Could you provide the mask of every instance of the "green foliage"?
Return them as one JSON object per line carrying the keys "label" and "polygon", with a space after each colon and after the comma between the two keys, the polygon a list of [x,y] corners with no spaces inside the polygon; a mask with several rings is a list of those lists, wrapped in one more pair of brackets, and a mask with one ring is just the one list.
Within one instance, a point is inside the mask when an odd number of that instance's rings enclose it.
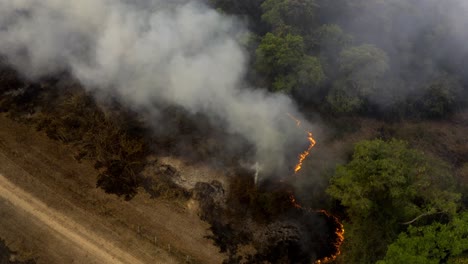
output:
{"label": "green foliage", "polygon": [[[314,33],[314,38],[316,42],[316,46],[322,50],[326,50],[331,53],[327,55],[334,55],[339,54],[342,48],[348,46],[352,41],[352,36],[345,33],[339,25],[333,24],[324,24],[317,29]],[[334,50],[335,54],[332,53]]]}
{"label": "green foliage", "polygon": [[262,20],[268,23],[276,33],[292,33],[306,35],[312,27],[316,18],[316,11],[318,6],[314,0],[266,0],[261,6],[263,11]]}
{"label": "green foliage", "polygon": [[455,79],[445,74],[430,82],[426,89],[425,93],[421,100],[421,109],[428,117],[439,118],[453,112],[457,104],[461,100],[456,96],[460,96],[461,84]]}
{"label": "green foliage", "polygon": [[265,75],[272,77],[290,72],[292,68],[299,64],[304,55],[304,45],[302,36],[289,34],[283,37],[275,35],[271,33],[267,33],[263,38],[256,52],[257,60],[257,70]]}
{"label": "green foliage", "polygon": [[335,77],[337,74],[336,70],[339,66],[338,61],[340,56],[337,56],[343,49],[348,47],[352,42],[352,36],[344,32],[341,27],[335,24],[326,24],[321,26],[315,30],[306,46],[313,51],[318,53],[320,59],[322,63],[327,76],[331,76]]}
{"label": "green foliage", "polygon": [[331,109],[335,113],[351,113],[359,111],[364,105],[365,99],[360,97],[355,91],[347,88],[345,81],[335,81],[334,85],[327,95],[326,99]]}
{"label": "green foliage", "polygon": [[[328,190],[330,194],[348,208],[348,213],[352,216],[365,217],[375,213],[382,214],[390,213],[391,217],[400,221],[411,218],[426,212],[443,212],[454,215],[460,195],[451,192],[454,186],[454,181],[448,165],[439,160],[428,157],[418,151],[410,149],[404,141],[392,140],[388,142],[380,140],[358,142],[355,148],[352,160],[346,166],[339,166]],[[381,211],[382,203],[391,205]],[[389,212],[393,210],[399,213]]]}
{"label": "green foliage", "polygon": [[266,75],[272,82],[272,89],[275,91],[289,92],[295,89],[312,86],[312,87],[320,85],[325,78],[320,62],[316,57],[308,56],[304,53],[304,44],[301,36],[288,34],[283,37],[275,35],[271,33],[267,33],[263,38],[256,52],[256,67],[259,72]]}
{"label": "green foliage", "polygon": [[376,83],[386,72],[389,68],[388,62],[388,58],[385,52],[374,46],[365,44],[365,45],[347,48],[340,53],[340,62],[339,69],[340,71],[346,79],[353,83],[353,88],[358,90],[359,94],[366,96],[376,90]]}
{"label": "green foliage", "polygon": [[[468,251],[468,214],[466,212],[454,218],[449,224],[434,223],[426,226],[418,227],[412,226],[408,228],[408,232],[401,233],[396,241],[389,246],[387,253],[384,259],[376,263],[379,264],[396,264],[403,263],[426,264],[433,264],[446,263],[450,259]],[[450,260],[449,263],[455,263]]]}
{"label": "green foliage", "polygon": [[348,164],[338,167],[327,192],[344,206],[350,219],[346,226],[347,233],[346,254],[348,263],[372,263],[383,256],[387,246],[403,228],[403,223],[410,221],[422,221],[425,219],[420,215],[429,215],[437,213],[443,213],[447,215],[455,215],[460,195],[452,191],[454,187],[454,181],[448,165],[439,160],[426,156],[422,153],[408,148],[407,144],[402,141],[394,140],[387,142],[380,140],[362,141],[356,145],[352,159]]}
{"label": "green foliage", "polygon": [[[228,13],[247,17],[250,29],[263,39],[245,45],[251,54],[257,56],[250,65],[260,74],[251,73],[248,77],[261,86],[266,86],[273,91],[290,93],[303,103],[313,104],[318,108],[333,114],[369,114],[389,119],[399,119],[404,117],[421,118],[442,118],[466,106],[468,101],[461,91],[467,87],[468,80],[463,72],[463,67],[468,53],[460,43],[460,31],[456,29],[444,10],[454,8],[438,1],[428,1],[422,6],[415,1],[346,0],[239,0],[209,0],[217,7]],[[317,61],[310,66],[307,57]],[[437,17],[440,19],[430,20],[426,17]]]}
{"label": "green foliage", "polygon": [[334,82],[333,87],[327,97],[327,100],[333,110],[339,113],[343,112],[347,113],[359,111],[368,98],[378,93],[380,83],[383,79],[384,75],[389,68],[388,62],[388,58],[385,52],[371,45],[362,45],[345,49],[340,53],[339,64],[339,74],[338,79]]}
{"label": "green foliage", "polygon": [[326,77],[323,71],[322,66],[319,60],[315,57],[309,56],[305,56],[302,60],[297,70],[297,76],[298,84],[302,87],[312,86],[315,87],[319,86],[325,79]]}
{"label": "green foliage", "polygon": [[280,75],[276,77],[272,85],[274,91],[278,91],[289,92],[295,90],[302,89],[306,89],[310,87],[317,87],[324,81],[325,77],[320,62],[317,58],[309,56],[305,56],[301,62],[301,64],[295,67],[295,71],[286,75]]}
{"label": "green foliage", "polygon": [[295,78],[295,74],[289,74],[287,75],[280,75],[275,78],[272,84],[272,90],[276,92],[291,92],[297,84],[297,79]]}

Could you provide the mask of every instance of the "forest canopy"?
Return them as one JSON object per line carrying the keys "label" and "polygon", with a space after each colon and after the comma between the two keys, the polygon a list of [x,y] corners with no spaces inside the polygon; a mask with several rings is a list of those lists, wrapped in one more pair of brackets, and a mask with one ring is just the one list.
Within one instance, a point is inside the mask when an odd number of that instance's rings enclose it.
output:
{"label": "forest canopy", "polygon": [[254,78],[254,82],[275,91],[289,93],[298,101],[304,104],[313,103],[318,110],[332,112],[340,115],[353,113],[394,118],[442,118],[466,106],[466,86],[468,79],[463,67],[468,58],[468,49],[464,44],[468,38],[462,28],[467,22],[461,18],[466,7],[461,1],[419,1],[387,0],[383,1],[341,0],[282,0],[248,1],[210,0],[212,4],[227,13],[235,14],[246,19],[252,32],[252,40],[247,48],[252,52],[252,69],[258,73]]}
{"label": "forest canopy", "polygon": [[[463,0],[273,0],[127,1],[84,0],[64,1],[22,1],[24,10],[18,12],[15,5],[0,1],[0,110],[14,119],[34,126],[51,138],[74,147],[76,160],[91,159],[98,174],[95,186],[128,200],[144,190],[153,198],[201,201],[200,217],[209,223],[213,241],[226,255],[225,263],[309,263],[321,259],[337,264],[444,263],[468,263],[467,221],[468,191],[468,76],[465,69],[468,58],[468,4]],[[177,184],[178,170],[171,166],[158,167],[158,155],[173,155],[194,163],[203,162],[225,170],[229,177],[225,182],[198,182],[191,190]],[[82,1],[97,9],[80,11]]]}
{"label": "forest canopy", "polygon": [[[463,1],[371,0],[282,0],[250,1],[210,0],[211,4],[226,13],[235,15],[246,21],[251,31],[251,36],[246,48],[250,53],[250,79],[257,87],[266,87],[271,91],[289,94],[305,109],[312,109],[331,119],[343,117],[370,117],[391,122],[409,120],[447,120],[457,113],[463,113],[467,106],[468,76],[466,72],[468,32],[466,14],[468,7]],[[466,212],[466,186],[454,177],[466,177],[466,165],[462,168],[448,153],[431,153],[432,146],[413,148],[415,140],[411,143],[386,136],[386,131],[381,132],[386,139],[366,140],[357,143],[347,163],[338,166],[330,180],[327,192],[344,210],[346,237],[342,256],[336,263],[467,263],[468,243]],[[431,141],[423,128],[414,135],[404,135],[408,130],[389,134]],[[434,135],[433,146],[445,144]]]}

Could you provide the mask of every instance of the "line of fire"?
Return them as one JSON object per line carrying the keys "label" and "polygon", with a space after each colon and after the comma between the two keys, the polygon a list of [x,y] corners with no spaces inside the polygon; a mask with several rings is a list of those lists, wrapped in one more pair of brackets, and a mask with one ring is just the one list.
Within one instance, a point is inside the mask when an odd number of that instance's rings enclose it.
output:
{"label": "line of fire", "polygon": [[[315,261],[315,264],[319,264],[328,263],[335,260],[341,253],[341,246],[344,241],[344,233],[345,231],[343,225],[338,218],[327,211],[323,209],[318,210],[314,210],[310,208],[304,208],[296,199],[293,193],[291,193],[290,198],[290,202],[294,207],[299,209],[317,213],[322,214],[330,220],[335,222],[336,229],[335,230],[335,240],[333,243],[335,250],[331,255]],[[302,169],[303,163],[310,154],[312,150],[316,144],[316,141],[311,131],[305,130],[309,144],[307,149],[298,155],[298,160],[294,168],[294,174],[296,174]],[[292,115],[288,113],[288,116],[296,122],[297,127],[301,128],[302,122],[296,118]]]}

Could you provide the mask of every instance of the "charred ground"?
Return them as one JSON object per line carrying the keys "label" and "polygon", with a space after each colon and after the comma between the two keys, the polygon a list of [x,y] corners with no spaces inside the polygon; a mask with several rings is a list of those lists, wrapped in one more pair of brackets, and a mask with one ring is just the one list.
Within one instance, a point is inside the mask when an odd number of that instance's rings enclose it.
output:
{"label": "charred ground", "polygon": [[[82,88],[80,84],[66,73],[46,78],[36,82],[28,81],[3,63],[0,76],[1,92],[0,108],[14,120],[36,127],[38,131],[43,131],[52,139],[77,146],[76,160],[87,159],[95,161],[95,167],[101,171],[96,185],[108,192],[131,200],[140,186],[154,198],[187,200],[193,198],[200,203],[200,217],[211,225],[213,243],[230,256],[225,263],[257,263],[266,261],[273,263],[308,263],[312,260],[322,259],[336,253],[334,231],[337,227],[335,222],[324,214],[310,210],[298,209],[291,204],[290,195],[295,192],[294,181],[264,181],[260,184],[254,184],[253,171],[240,168],[237,161],[248,159],[251,147],[240,138],[225,134],[222,129],[212,127],[208,119],[202,115],[194,116],[178,108],[162,106],[159,127],[148,127],[144,116],[124,107],[113,99],[97,100]],[[336,128],[334,135],[325,144],[344,156],[333,156],[326,165],[316,166],[321,169],[311,173],[325,175],[333,165],[346,157],[352,143],[359,140],[374,137],[407,139],[415,147],[429,151],[455,165],[460,186],[467,186],[463,164],[467,163],[466,144],[459,144],[467,124],[463,114],[458,114],[449,123],[426,121],[422,122],[386,123],[376,120],[347,117],[330,117],[330,125]],[[141,173],[148,164],[148,157],[163,154],[179,155],[189,162],[208,162],[215,166],[229,168],[229,186],[223,186],[219,182],[199,183],[191,190],[183,189],[171,179],[177,171],[170,166],[160,168],[156,177],[146,177]],[[316,210],[324,205],[345,220],[343,208],[319,192],[307,193],[300,192],[297,197]],[[238,149],[225,151],[223,142],[228,137],[240,143]],[[461,128],[448,133],[443,127],[454,124]],[[309,168],[318,165],[325,157],[319,157],[308,164]],[[319,144],[314,156],[324,153]]]}
{"label": "charred ground", "polygon": [[[172,107],[161,107],[161,129],[146,126],[144,117],[110,99],[97,101],[66,73],[32,83],[4,64],[0,71],[1,92],[0,109],[18,122],[32,126],[52,139],[74,146],[77,151],[74,155],[77,160],[92,160],[99,171],[99,176],[96,185],[111,194],[115,194],[127,200],[132,199],[140,186],[154,198],[186,201],[193,198],[200,204],[199,216],[211,225],[212,239],[222,252],[227,252],[229,256],[225,263],[257,263],[266,261],[274,263],[305,263],[334,254],[334,222],[323,214],[296,208],[289,199],[295,188],[285,182],[275,181],[263,181],[260,185],[254,183],[253,171],[239,167],[239,161],[248,159],[250,146],[238,137],[226,134],[219,128],[213,128],[204,116],[192,116],[183,110]],[[205,162],[225,169],[229,174],[229,186],[224,186],[216,181],[196,184],[193,189],[183,188],[173,181],[178,170],[169,165],[158,165],[153,157],[167,154],[180,156],[189,163]],[[239,142],[238,149],[226,151],[222,141],[228,139]],[[142,172],[153,164],[152,177]]]}
{"label": "charred ground", "polygon": [[[437,1],[399,0],[294,0],[108,1],[90,0],[59,2],[42,0],[13,4],[1,1],[0,52],[4,57],[0,78],[0,108],[13,119],[33,127],[59,142],[75,146],[75,159],[93,162],[98,171],[97,186],[130,202],[145,190],[153,198],[189,203],[211,225],[213,241],[229,256],[226,262],[268,262],[279,263],[310,262],[332,253],[327,244],[333,244],[331,221],[315,211],[325,209],[337,216],[344,225],[346,237],[336,263],[382,264],[415,262],[426,263],[467,262],[468,155],[467,88],[468,35],[466,31],[468,6],[463,0]],[[302,149],[302,133],[287,116],[289,112],[311,126],[317,143],[299,173],[293,174],[298,155],[307,148],[307,135]],[[216,172],[197,184],[182,167],[162,159],[161,155],[176,155],[199,170],[201,164],[220,169],[225,177],[217,182]],[[257,181],[249,169],[255,162],[264,163],[266,172]],[[20,73],[11,70],[7,64],[13,65]]]}

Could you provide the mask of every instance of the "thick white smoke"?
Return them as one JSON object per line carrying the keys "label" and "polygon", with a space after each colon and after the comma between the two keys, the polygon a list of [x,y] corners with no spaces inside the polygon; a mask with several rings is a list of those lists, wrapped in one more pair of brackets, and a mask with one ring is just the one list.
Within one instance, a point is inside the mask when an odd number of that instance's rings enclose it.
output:
{"label": "thick white smoke", "polygon": [[244,27],[234,19],[221,14],[196,1],[124,0],[0,0],[0,53],[21,72],[32,79],[63,70],[68,70],[88,88],[117,96],[130,105],[152,111],[154,103],[163,102],[183,107],[192,113],[201,112],[223,122],[231,133],[239,134],[256,146],[258,159],[267,173],[287,167],[285,156],[289,147],[307,143],[305,134],[296,128],[293,121],[287,117],[287,112],[300,117],[291,99],[285,95],[268,93],[263,90],[242,88],[246,61],[246,56],[238,40],[246,33]]}

